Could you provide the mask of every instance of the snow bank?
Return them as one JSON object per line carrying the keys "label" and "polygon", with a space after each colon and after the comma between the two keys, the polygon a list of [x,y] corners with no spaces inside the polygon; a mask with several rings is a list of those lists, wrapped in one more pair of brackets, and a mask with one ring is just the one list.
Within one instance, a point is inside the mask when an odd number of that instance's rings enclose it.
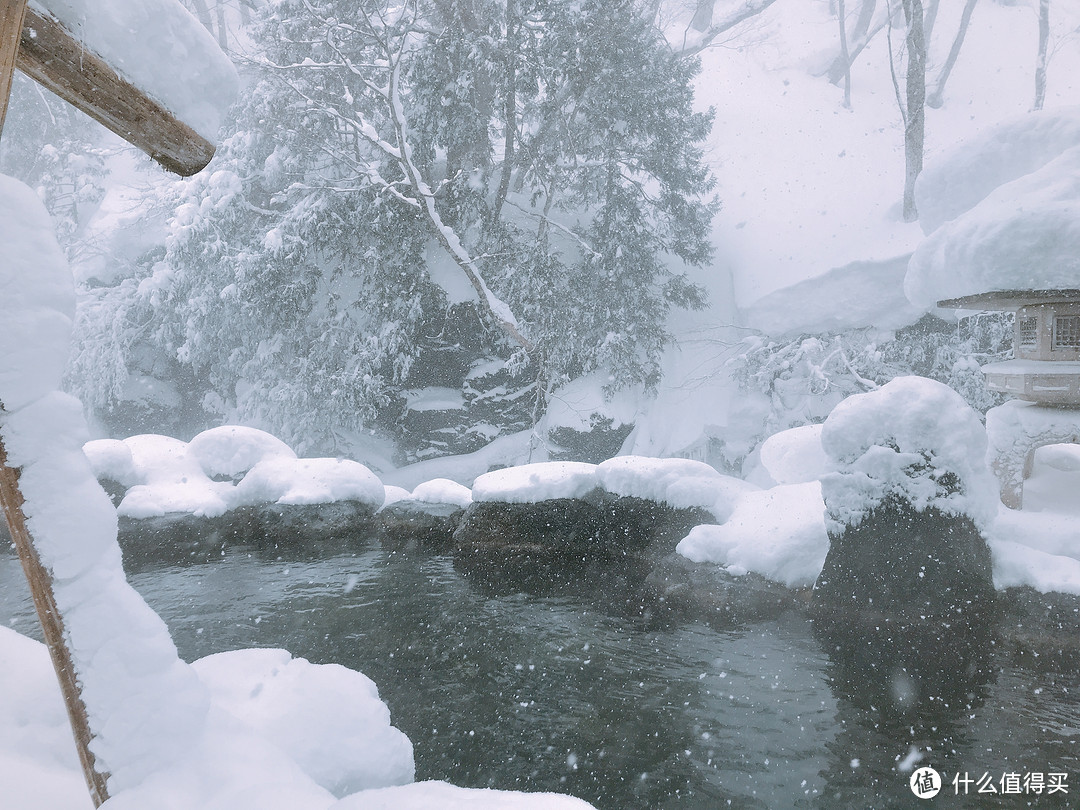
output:
{"label": "snow bank", "polygon": [[0,779],[3,785],[4,806],[10,810],[89,810],[93,806],[87,792],[58,684],[45,646],[6,627],[0,625]]}
{"label": "snow bank", "polygon": [[757,487],[742,480],[721,474],[703,462],[678,458],[655,458],[639,456],[620,456],[603,462],[596,468],[597,480],[606,491],[616,496],[640,498],[666,504],[675,508],[700,508],[709,510],[721,521],[726,520],[739,500],[749,492],[755,491]]}
{"label": "snow bank", "polygon": [[207,139],[213,141],[237,92],[239,82],[236,72],[211,35],[177,0],[141,0],[137,3],[124,0],[35,0],[35,4],[50,12],[89,50],[97,54],[133,84],[151,96]]}
{"label": "snow bank", "polygon": [[814,481],[777,487],[747,494],[737,504],[730,518],[722,525],[702,525],[694,528],[676,547],[678,553],[694,562],[711,562],[725,566],[729,573],[739,575],[752,571],[790,587],[809,587],[815,582],[823,567],[829,545],[824,516],[825,508],[819,483]]}
{"label": "snow bank", "polygon": [[1024,543],[992,539],[988,541],[993,558],[995,587],[1000,589],[1017,586],[1029,586],[1042,593],[1057,592],[1080,595],[1080,561],[1073,557],[1046,553]]}
{"label": "snow bank", "polygon": [[997,188],[1038,170],[1070,148],[1080,143],[1080,107],[1063,107],[1009,118],[953,145],[933,158],[919,176],[915,190],[920,225],[927,234],[973,208]]}
{"label": "snow bank", "polygon": [[966,514],[984,528],[997,512],[997,487],[985,463],[986,437],[978,416],[955,391],[938,382],[917,377],[900,377],[874,391],[849,397],[836,406],[822,427],[821,443],[835,470],[821,479],[830,532],[840,532],[845,525],[858,525],[864,515],[889,496],[899,496],[921,511],[933,506],[946,514]]}
{"label": "snow bank", "polygon": [[475,502],[532,503],[555,499],[581,498],[599,486],[596,465],[580,462],[539,462],[489,472],[478,477],[473,484],[472,497]]}
{"label": "snow bank", "polygon": [[914,305],[928,310],[939,300],[998,290],[1074,288],[1080,278],[1080,160],[1080,146],[1069,149],[1037,171],[1000,186],[967,213],[937,229],[920,244],[913,255],[905,282],[905,293]]}
{"label": "snow bank", "polygon": [[[280,650],[245,650],[209,656],[191,665],[209,688],[212,699],[200,745],[180,754],[167,770],[159,771],[135,787],[113,792],[106,810],[369,810],[383,807],[395,810],[453,810],[585,810],[591,806],[573,797],[458,788],[439,781],[391,786],[412,779],[412,750],[407,738],[385,722],[386,711],[371,682],[360,674],[335,665],[314,665]],[[4,810],[89,810],[91,806],[59,691],[45,645],[0,626],[0,774],[4,779]],[[335,801],[334,793],[356,784],[379,785]]]}
{"label": "snow bank", "polygon": [[335,664],[316,665],[278,649],[253,649],[221,653],[198,660],[191,666],[208,687],[213,701],[233,714],[264,739],[279,747],[321,786],[338,796],[361,790],[410,783],[414,776],[412,745],[402,732],[390,725],[390,715],[373,681],[360,673]]}

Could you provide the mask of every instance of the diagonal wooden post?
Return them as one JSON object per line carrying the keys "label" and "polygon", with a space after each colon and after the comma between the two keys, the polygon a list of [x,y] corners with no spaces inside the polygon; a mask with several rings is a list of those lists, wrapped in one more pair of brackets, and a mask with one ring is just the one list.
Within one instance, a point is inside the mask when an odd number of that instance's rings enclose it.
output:
{"label": "diagonal wooden post", "polygon": [[[5,446],[0,436],[0,500],[10,532],[22,564],[61,690],[92,801],[97,808],[108,799],[107,775],[96,771],[94,754],[88,749],[92,734],[70,651],[67,647],[62,617],[57,607],[50,573],[41,562],[27,528],[23,507],[24,499],[19,488],[19,471],[9,465]],[[18,57],[19,41],[26,11],[27,0],[0,0],[0,133],[6,113],[13,75]],[[4,413],[0,402],[0,416]]]}
{"label": "diagonal wooden post", "polygon": [[2,131],[7,109],[11,86],[19,48],[19,39],[26,13],[27,0],[0,0],[0,131]]}
{"label": "diagonal wooden post", "polygon": [[107,775],[99,772],[95,766],[95,757],[88,747],[92,736],[85,704],[82,700],[75,667],[66,643],[62,616],[56,604],[51,574],[41,562],[26,524],[23,509],[23,497],[18,485],[19,471],[9,466],[2,438],[0,438],[0,499],[9,529],[24,570],[46,643],[59,683],[74,736],[79,757],[94,806],[99,807],[109,798],[106,785]]}
{"label": "diagonal wooden post", "polygon": [[[190,176],[206,166],[215,153],[215,147],[183,121],[121,76],[106,62],[87,50],[56,20],[31,8],[26,11],[20,30],[21,42],[17,52],[16,65],[18,69],[144,152],[166,169],[182,176]],[[6,4],[20,0],[0,0]]]}

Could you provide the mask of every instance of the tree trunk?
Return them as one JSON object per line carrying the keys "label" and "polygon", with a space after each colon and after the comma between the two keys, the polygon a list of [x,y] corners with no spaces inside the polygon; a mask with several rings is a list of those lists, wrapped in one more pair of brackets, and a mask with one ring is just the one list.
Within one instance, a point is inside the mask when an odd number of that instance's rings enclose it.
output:
{"label": "tree trunk", "polygon": [[[927,43],[932,42],[933,32],[939,7],[939,0],[929,0],[925,15],[924,26],[924,38]],[[929,44],[926,49],[929,50]]]}
{"label": "tree trunk", "polygon": [[941,107],[943,102],[943,94],[946,83],[956,62],[963,43],[974,8],[978,0],[967,0],[963,11],[958,30],[945,63],[939,76],[934,90],[927,100],[927,105],[936,109]]}
{"label": "tree trunk", "polygon": [[715,0],[698,0],[697,7],[691,23],[691,27],[700,32],[705,32],[711,27],[714,10]]}
{"label": "tree trunk", "polygon": [[850,69],[851,61],[848,48],[846,25],[846,13],[845,0],[838,0],[838,13],[841,56],[842,61],[845,66],[844,75],[844,97],[843,106],[849,110],[851,107],[851,73]]}
{"label": "tree trunk", "polygon": [[504,88],[504,139],[503,162],[499,185],[491,219],[493,225],[499,221],[503,204],[509,191],[514,162],[515,146],[517,102],[516,102],[517,42],[518,19],[517,0],[506,0],[505,15],[506,35],[505,39],[506,57],[506,72]]}
{"label": "tree trunk", "polygon": [[842,53],[838,55],[827,70],[827,75],[830,83],[837,84],[848,73],[851,64],[866,46],[871,38],[880,28],[870,31],[876,5],[876,0],[864,0],[860,7],[860,11],[850,37],[845,37],[848,43],[847,54]]}
{"label": "tree trunk", "polygon": [[1044,106],[1046,87],[1046,69],[1049,32],[1049,10],[1050,0],[1040,0],[1039,7],[1039,32],[1038,47],[1035,76],[1035,94],[1033,110],[1041,110]]}
{"label": "tree trunk", "polygon": [[908,62],[906,80],[906,100],[907,114],[905,130],[905,182],[903,202],[903,216],[905,221],[912,222],[918,218],[914,194],[915,182],[922,169],[925,132],[925,61],[926,53],[924,36],[922,0],[904,0],[904,10],[908,25],[907,40]]}

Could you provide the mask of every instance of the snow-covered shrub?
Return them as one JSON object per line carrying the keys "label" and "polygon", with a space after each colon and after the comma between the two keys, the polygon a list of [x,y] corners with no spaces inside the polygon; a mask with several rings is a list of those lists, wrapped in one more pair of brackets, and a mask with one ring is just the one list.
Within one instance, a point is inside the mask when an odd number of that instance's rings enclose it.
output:
{"label": "snow-covered shrub", "polygon": [[758,337],[747,339],[748,350],[735,361],[734,377],[743,389],[767,396],[771,408],[762,429],[763,437],[792,427],[821,422],[837,403],[853,394],[872,390],[899,376],[915,375],[937,380],[956,390],[972,408],[982,413],[1001,402],[1002,396],[987,391],[979,365],[1011,357],[1012,315],[1007,313],[981,313],[964,317],[955,325],[929,315],[893,334],[868,329],[850,330],[837,334],[805,336],[786,342],[777,342]]}
{"label": "snow-covered shrub", "polygon": [[909,504],[920,513],[932,507],[945,515],[969,516],[979,526],[987,526],[996,513],[997,489],[985,461],[987,436],[978,416],[955,391],[940,383],[920,377],[901,377],[876,390],[848,398],[834,409],[822,428],[821,444],[836,471],[821,478],[830,534],[840,534],[847,526],[857,527],[867,515],[886,502]]}

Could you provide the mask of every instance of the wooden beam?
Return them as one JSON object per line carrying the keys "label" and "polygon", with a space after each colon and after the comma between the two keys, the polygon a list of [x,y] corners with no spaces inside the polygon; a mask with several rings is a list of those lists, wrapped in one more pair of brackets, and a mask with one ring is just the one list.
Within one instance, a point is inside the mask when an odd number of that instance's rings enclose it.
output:
{"label": "wooden beam", "polygon": [[[29,8],[25,13],[17,59],[17,68],[146,153],[166,169],[182,176],[190,176],[205,167],[214,155],[215,147],[172,113],[121,76],[100,58],[88,51],[55,19]],[[25,2],[25,0],[0,0],[1,3]]]}
{"label": "wooden beam", "polygon": [[3,129],[17,56],[20,33],[22,31],[27,4],[27,0],[0,0],[0,132]]}
{"label": "wooden beam", "polygon": [[107,775],[99,773],[95,767],[95,757],[88,747],[92,736],[86,709],[77,681],[77,674],[66,642],[62,616],[56,604],[50,573],[41,562],[26,524],[22,506],[24,501],[18,485],[19,471],[9,466],[3,441],[0,437],[0,499],[10,532],[23,567],[53,665],[56,672],[90,794],[96,808],[109,798],[106,785]]}

